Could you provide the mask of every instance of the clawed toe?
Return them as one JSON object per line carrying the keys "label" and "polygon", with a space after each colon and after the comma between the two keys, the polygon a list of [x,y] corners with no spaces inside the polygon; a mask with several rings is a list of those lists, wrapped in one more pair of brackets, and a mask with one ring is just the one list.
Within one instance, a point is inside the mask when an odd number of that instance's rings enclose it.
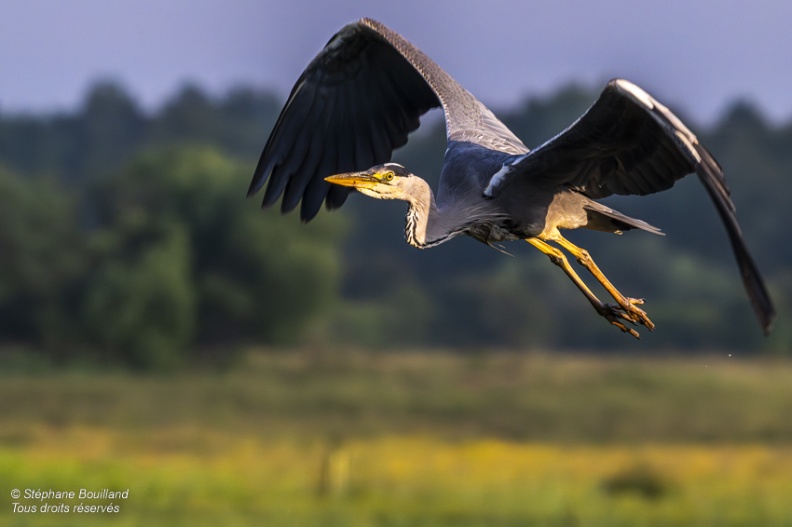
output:
{"label": "clawed toe", "polygon": [[654,330],[655,326],[653,322],[649,318],[645,311],[635,306],[638,305],[643,304],[643,299],[638,300],[634,299],[627,299],[627,307],[622,306],[632,322],[636,324],[641,324],[651,331]]}
{"label": "clawed toe", "polygon": [[643,303],[643,299],[626,299],[626,306],[610,304],[602,304],[599,313],[613,325],[617,327],[622,331],[629,334],[640,340],[640,334],[634,329],[626,325],[624,321],[628,322],[635,325],[641,324],[651,331],[655,326],[644,311],[634,305]]}

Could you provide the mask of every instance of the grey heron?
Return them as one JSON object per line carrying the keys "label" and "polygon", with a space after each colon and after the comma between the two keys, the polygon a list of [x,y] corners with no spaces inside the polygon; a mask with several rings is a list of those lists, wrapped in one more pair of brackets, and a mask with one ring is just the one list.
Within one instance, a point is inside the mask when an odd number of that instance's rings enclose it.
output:
{"label": "grey heron", "polygon": [[[493,113],[415,46],[379,22],[365,18],[346,26],[333,36],[297,80],[263,150],[247,195],[251,196],[266,186],[262,206],[272,206],[282,196],[282,212],[292,211],[301,201],[301,219],[310,222],[324,202],[328,210],[340,207],[353,189],[373,198],[407,200],[406,241],[417,248],[430,248],[463,234],[489,245],[502,241],[526,240],[565,272],[601,316],[622,331],[640,337],[634,326],[655,327],[641,306],[643,300],[621,295],[596,265],[588,252],[565,239],[559,230],[583,228],[620,234],[633,228],[660,234],[657,228],[595,201],[610,195],[646,195],[671,188],[678,179],[696,172],[725,225],[747,294],[765,333],[769,332],[776,314],[765,284],[743,240],[723,172],[716,160],[679,118],[640,87],[624,79],[611,80],[594,103],[573,125],[531,151]],[[419,117],[432,108],[443,108],[448,142],[436,196],[426,181],[390,160],[393,150],[405,144],[409,133],[419,127]],[[615,303],[601,302],[578,275],[561,249],[565,250],[587,269],[613,298]]]}

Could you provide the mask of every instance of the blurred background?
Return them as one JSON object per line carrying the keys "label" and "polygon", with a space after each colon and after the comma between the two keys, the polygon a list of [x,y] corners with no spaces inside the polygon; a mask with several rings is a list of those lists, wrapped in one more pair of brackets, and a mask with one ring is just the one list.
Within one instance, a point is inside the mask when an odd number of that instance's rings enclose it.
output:
{"label": "blurred background", "polygon": [[[792,222],[792,92],[789,79],[792,6],[780,3],[626,2],[406,2],[370,5],[366,2],[142,1],[127,4],[80,0],[67,3],[0,2],[0,284],[0,497],[14,488],[131,488],[114,522],[126,524],[379,525],[791,525],[792,430],[784,417],[792,410],[792,249],[786,227]],[[572,123],[594,101],[607,80],[618,75],[638,83],[680,115],[724,166],[744,233],[780,314],[772,336],[764,338],[749,305],[718,216],[695,177],[658,196],[608,199],[615,208],[662,228],[667,235],[571,233],[624,293],[643,298],[657,330],[636,341],[604,323],[562,273],[526,244],[510,244],[511,257],[464,238],[428,251],[415,251],[403,241],[404,204],[352,197],[340,212],[323,212],[309,225],[243,198],[258,156],[294,80],[336,30],[361,16],[377,18],[410,39],[496,112],[529,147],[537,146]],[[446,140],[442,117],[431,113],[395,159],[436,184]],[[2,498],[0,515],[13,525],[64,524],[64,516],[13,512],[11,498]],[[108,518],[91,514],[65,524],[108,523]]]}

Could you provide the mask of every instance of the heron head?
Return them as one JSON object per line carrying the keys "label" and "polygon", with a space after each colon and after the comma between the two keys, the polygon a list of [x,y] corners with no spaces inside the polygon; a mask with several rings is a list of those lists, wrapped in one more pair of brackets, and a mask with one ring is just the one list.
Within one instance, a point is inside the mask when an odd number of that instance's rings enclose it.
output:
{"label": "heron head", "polygon": [[398,199],[407,200],[409,196],[409,189],[411,181],[415,176],[402,166],[395,163],[388,163],[375,166],[365,171],[339,174],[328,177],[324,179],[331,183],[354,188],[365,195],[379,199]]}

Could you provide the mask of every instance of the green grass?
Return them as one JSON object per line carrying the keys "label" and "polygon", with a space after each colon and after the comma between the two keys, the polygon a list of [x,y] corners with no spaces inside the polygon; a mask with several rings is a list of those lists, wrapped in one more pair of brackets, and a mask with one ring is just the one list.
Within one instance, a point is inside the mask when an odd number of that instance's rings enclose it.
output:
{"label": "green grass", "polygon": [[[64,372],[0,376],[0,525],[312,525],[379,526],[402,525],[792,525],[792,363],[779,360],[749,361],[726,356],[670,359],[499,354],[463,357],[439,352],[392,354],[306,351],[255,353],[237,368],[222,374],[195,372],[165,376]],[[11,488],[78,488],[131,488],[116,515],[23,515],[10,513]]]}
{"label": "green grass", "polygon": [[670,359],[499,354],[464,357],[442,353],[383,354],[348,352],[283,352],[252,355],[243,365],[225,374],[195,372],[168,376],[146,376],[73,372],[0,377],[0,443],[30,424],[57,427],[74,424],[106,427],[133,432],[163,425],[229,429],[269,439],[309,434],[326,434],[351,437],[400,433],[428,433],[445,437],[493,437],[526,441],[555,441],[592,443],[648,441],[677,442],[791,442],[792,434],[792,404],[792,363],[778,360],[751,361],[728,357],[680,358]]}

